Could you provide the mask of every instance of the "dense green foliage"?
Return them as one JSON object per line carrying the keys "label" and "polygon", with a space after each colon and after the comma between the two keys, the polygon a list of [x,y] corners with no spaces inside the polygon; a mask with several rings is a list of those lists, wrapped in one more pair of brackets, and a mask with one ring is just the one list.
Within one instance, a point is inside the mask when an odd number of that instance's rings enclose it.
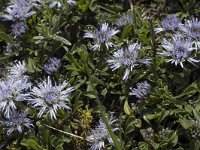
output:
{"label": "dense green foliage", "polygon": [[[157,33],[155,29],[162,26],[162,19],[166,17],[170,14],[176,14],[183,24],[187,19],[194,17],[199,18],[200,9],[200,2],[197,0],[151,0],[153,1],[144,0],[77,0],[75,5],[70,5],[64,0],[58,0],[62,4],[61,8],[56,6],[51,8],[48,3],[42,2],[39,6],[33,6],[32,9],[36,12],[26,19],[27,23],[27,28],[25,32],[19,36],[15,37],[11,27],[13,21],[4,19],[5,9],[9,6],[9,2],[5,0],[0,0],[0,42],[0,75],[3,80],[8,75],[9,69],[16,61],[24,61],[26,65],[27,75],[33,87],[43,80],[50,76],[53,82],[59,83],[65,80],[75,89],[69,95],[69,101],[68,105],[72,110],[59,109],[56,114],[56,119],[52,119],[49,114],[45,113],[40,117],[38,117],[38,110],[31,106],[28,101],[18,101],[15,106],[22,111],[28,109],[28,116],[34,126],[29,129],[23,128],[22,134],[17,131],[7,134],[7,128],[1,124],[6,118],[1,110],[0,123],[0,149],[11,149],[58,150],[67,149],[71,150],[90,149],[92,143],[85,138],[91,134],[91,130],[98,126],[101,117],[106,126],[111,137],[114,142],[105,141],[104,149],[136,149],[141,150],[156,149],[165,150],[174,149],[181,150],[185,149],[196,150],[200,149],[200,66],[199,62],[192,64],[188,61],[184,61],[184,67],[166,61],[166,58],[159,55],[164,49],[162,45],[165,38],[170,39],[176,31],[165,31]],[[107,61],[114,58],[113,54],[120,48],[124,48],[133,43],[139,43],[140,47],[138,54],[139,59],[147,59],[151,62],[147,65],[142,63],[132,69],[127,80],[123,80],[123,78],[126,68],[122,66],[113,71]],[[108,23],[109,27],[120,31],[112,36],[111,41],[114,45],[112,47],[105,44],[101,44],[99,49],[94,50],[92,47],[95,43],[95,38],[84,38],[85,33],[90,32],[100,28],[103,23]],[[130,93],[132,88],[137,88],[137,83],[147,81],[152,88],[146,98],[140,99]],[[61,66],[56,72],[49,75],[44,71],[44,66],[52,56],[61,60]],[[130,15],[133,20],[132,22],[119,27],[115,23],[122,15]],[[200,49],[197,45],[197,49],[192,54],[196,60],[200,60]],[[117,120],[114,124],[110,124],[109,118],[113,116]],[[116,131],[111,129],[117,127]]]}

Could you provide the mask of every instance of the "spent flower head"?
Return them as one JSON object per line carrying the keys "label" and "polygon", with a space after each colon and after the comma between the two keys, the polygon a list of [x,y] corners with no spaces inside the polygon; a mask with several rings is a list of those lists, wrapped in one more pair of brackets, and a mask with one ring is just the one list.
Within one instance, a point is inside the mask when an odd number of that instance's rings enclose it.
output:
{"label": "spent flower head", "polygon": [[195,138],[199,139],[200,137],[200,121],[193,119],[191,119],[192,126],[189,128],[191,136],[194,138]]}
{"label": "spent flower head", "polygon": [[130,88],[131,90],[130,94],[133,95],[135,95],[137,98],[142,99],[146,99],[148,96],[151,90],[151,86],[146,82],[148,81],[144,81],[144,82],[137,83],[137,88]]}
{"label": "spent flower head", "polygon": [[162,45],[162,46],[164,49],[164,51],[158,54],[161,56],[163,56],[167,58],[167,62],[171,62],[173,65],[173,63],[177,66],[179,63],[183,69],[183,63],[185,61],[187,61],[195,65],[194,62],[198,62],[200,61],[193,58],[192,57],[192,51],[196,49],[197,48],[193,47],[193,43],[191,39],[192,38],[186,38],[179,34],[177,34],[173,36],[172,39],[168,40],[164,39]]}
{"label": "spent flower head", "polygon": [[28,113],[28,109],[23,112],[13,111],[10,115],[10,117],[3,121],[0,121],[0,126],[5,126],[5,129],[7,129],[7,135],[11,134],[12,132],[17,131],[21,134],[24,129],[24,128],[31,129],[29,128],[33,127],[32,121],[27,117]]}
{"label": "spent flower head", "polygon": [[74,90],[72,87],[65,89],[68,83],[65,80],[62,84],[54,85],[53,85],[51,80],[49,76],[48,76],[47,80],[45,80],[33,88],[31,92],[32,97],[29,99],[28,100],[31,105],[39,110],[38,117],[41,117],[45,112],[48,114],[50,114],[51,120],[56,119],[56,114],[58,109],[62,108],[70,110],[71,108],[65,103],[69,101],[68,97],[70,93]]}
{"label": "spent flower head", "polygon": [[114,52],[112,59],[107,60],[108,64],[113,71],[120,68],[121,67],[126,68],[123,78],[123,80],[127,80],[131,71],[136,67],[140,65],[141,64],[150,64],[150,60],[146,59],[139,59],[138,55],[139,51],[140,47],[141,48],[140,44],[136,43],[134,43],[125,48],[120,49],[116,52]]}
{"label": "spent flower head", "polygon": [[120,27],[124,26],[128,24],[130,24],[134,22],[133,17],[128,14],[126,14],[122,16],[114,23],[119,27]]}
{"label": "spent flower head", "polygon": [[47,60],[49,61],[45,64],[44,65],[44,69],[47,74],[54,74],[52,73],[57,72],[61,65],[61,61],[55,57],[53,57]]}
{"label": "spent flower head", "polygon": [[93,50],[96,50],[100,48],[100,46],[104,44],[107,48],[110,47],[112,47],[114,44],[110,41],[112,37],[113,36],[119,32],[120,31],[113,28],[110,28],[108,24],[109,23],[104,23],[102,24],[101,25],[100,29],[96,29],[92,31],[86,31],[85,36],[84,34],[84,38],[90,38],[94,40],[94,45],[92,47]]}
{"label": "spent flower head", "polygon": [[155,134],[154,130],[150,127],[148,128],[142,131],[144,131],[144,137],[143,138],[147,141],[153,140],[155,135]]}
{"label": "spent flower head", "polygon": [[158,135],[159,135],[161,139],[164,139],[168,134],[172,132],[173,131],[168,128],[163,128],[163,129],[159,131]]}
{"label": "spent flower head", "polygon": [[[90,133],[86,138],[87,141],[91,142],[91,146],[90,149],[93,150],[102,150],[100,149],[104,148],[105,142],[106,140],[111,144],[113,145],[113,142],[110,136],[105,123],[104,123],[102,119],[100,119],[99,122],[98,126],[94,129],[92,129]],[[108,122],[110,126],[113,126],[117,121],[117,119],[115,117],[111,116]],[[113,133],[114,132],[118,130],[118,128],[114,127],[116,128],[112,128]]]}

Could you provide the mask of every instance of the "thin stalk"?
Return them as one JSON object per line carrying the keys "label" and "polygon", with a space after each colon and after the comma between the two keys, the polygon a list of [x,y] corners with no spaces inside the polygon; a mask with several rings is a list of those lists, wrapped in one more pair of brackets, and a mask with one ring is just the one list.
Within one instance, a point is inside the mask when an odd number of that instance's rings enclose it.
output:
{"label": "thin stalk", "polygon": [[73,137],[78,138],[82,140],[87,140],[83,138],[84,137],[78,136],[76,135],[71,133],[60,130],[45,124],[45,126],[52,129],[65,134]]}
{"label": "thin stalk", "polygon": [[115,14],[117,13],[103,6],[99,6],[99,8],[104,10],[110,13]]}
{"label": "thin stalk", "polygon": [[151,38],[151,44],[153,51],[153,71],[157,79],[158,79],[158,73],[157,75],[156,64],[157,66],[156,61],[156,47],[155,34],[153,26],[152,20],[150,20],[150,24]]}

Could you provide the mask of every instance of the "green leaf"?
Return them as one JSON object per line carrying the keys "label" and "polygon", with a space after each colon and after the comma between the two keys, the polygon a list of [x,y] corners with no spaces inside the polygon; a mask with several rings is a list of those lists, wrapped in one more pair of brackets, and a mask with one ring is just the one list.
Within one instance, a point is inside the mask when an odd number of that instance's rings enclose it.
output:
{"label": "green leaf", "polygon": [[160,123],[168,116],[170,112],[167,110],[163,110],[161,113],[159,120],[159,124]]}
{"label": "green leaf", "polygon": [[87,91],[83,93],[84,95],[88,97],[93,99],[96,98],[96,95],[94,91]]}
{"label": "green leaf", "polygon": [[131,24],[128,25],[123,28],[122,36],[121,34],[121,39],[123,39],[127,37],[129,35],[133,28],[133,25]]}
{"label": "green leaf", "polygon": [[178,142],[178,136],[176,130],[169,139],[169,142],[173,145],[171,146],[176,146]]}
{"label": "green leaf", "polygon": [[0,38],[1,40],[5,40],[7,42],[11,42],[12,40],[11,36],[3,32],[0,32]]}
{"label": "green leaf", "polygon": [[46,38],[43,36],[36,36],[32,38],[35,40],[42,40]]}
{"label": "green leaf", "polygon": [[188,129],[192,124],[191,121],[188,120],[184,118],[180,119],[179,120],[180,123],[184,129]]}
{"label": "green leaf", "polygon": [[199,123],[200,121],[200,116],[199,112],[198,112],[194,109],[193,108],[193,113],[195,117],[198,121]]}
{"label": "green leaf", "polygon": [[76,66],[76,68],[81,69],[79,70],[83,70],[83,69],[77,61],[73,55],[74,54],[68,53],[66,55],[68,59],[72,62],[72,64]]}
{"label": "green leaf", "polygon": [[53,146],[55,146],[56,141],[57,137],[55,135],[51,135],[50,138],[50,144]]}
{"label": "green leaf", "polygon": [[63,146],[61,145],[57,145],[59,146],[56,146],[55,150],[64,150]]}
{"label": "green leaf", "polygon": [[135,130],[133,129],[135,129],[133,125],[134,125],[135,117],[131,116],[127,119],[127,120],[125,124],[125,133],[127,134],[133,131]]}
{"label": "green leaf", "polygon": [[149,125],[150,123],[150,121],[148,119],[146,115],[144,115],[143,118]]}
{"label": "green leaf", "polygon": [[154,119],[159,118],[160,115],[158,114],[147,114],[146,116],[149,120],[153,120]]}
{"label": "green leaf", "polygon": [[187,112],[192,113],[193,109],[193,107],[191,105],[187,104],[186,103],[185,109]]}
{"label": "green leaf", "polygon": [[96,84],[105,85],[104,82],[97,78],[96,76],[92,75],[91,74],[91,79],[93,84]]}
{"label": "green leaf", "polygon": [[[56,143],[57,146],[60,146],[64,144],[63,142],[65,142],[61,139],[58,139],[58,141]],[[78,125],[79,121],[74,119],[74,123],[77,123]]]}
{"label": "green leaf", "polygon": [[124,104],[124,110],[127,115],[130,115],[132,111],[129,105],[127,99]]}
{"label": "green leaf", "polygon": [[68,69],[66,70],[75,71],[82,71],[79,69],[71,66],[66,68]]}
{"label": "green leaf", "polygon": [[179,98],[184,96],[187,95],[191,95],[192,93],[192,95],[196,93],[196,92],[200,92],[200,91],[196,83],[193,83],[193,84],[187,87],[184,92],[174,98]]}
{"label": "green leaf", "polygon": [[59,41],[64,44],[67,45],[71,45],[71,43],[66,39],[60,36],[56,35],[54,35],[53,38],[53,40],[58,41]]}
{"label": "green leaf", "polygon": [[38,142],[34,139],[30,139],[26,140],[28,139],[24,139],[21,141],[21,145],[26,146],[24,147],[30,148],[36,150],[41,149],[41,148]]}
{"label": "green leaf", "polygon": [[134,124],[137,128],[141,128],[142,124],[142,121],[139,119],[135,119]]}
{"label": "green leaf", "polygon": [[197,104],[195,107],[195,109],[196,111],[200,112],[200,104]]}
{"label": "green leaf", "polygon": [[139,142],[139,145],[138,143],[140,150],[149,150],[149,147],[147,143],[143,142]]}
{"label": "green leaf", "polygon": [[101,93],[101,95],[105,96],[107,93],[108,92],[106,88],[104,88]]}
{"label": "green leaf", "polygon": [[159,148],[159,144],[151,140],[150,143],[153,147],[154,149],[158,149]]}
{"label": "green leaf", "polygon": [[196,141],[192,141],[190,145],[190,150],[200,150],[200,141],[198,140],[194,140]]}
{"label": "green leaf", "polygon": [[35,71],[35,67],[34,60],[30,58],[28,59],[28,63],[26,67],[27,67],[27,71],[31,73],[34,73]]}

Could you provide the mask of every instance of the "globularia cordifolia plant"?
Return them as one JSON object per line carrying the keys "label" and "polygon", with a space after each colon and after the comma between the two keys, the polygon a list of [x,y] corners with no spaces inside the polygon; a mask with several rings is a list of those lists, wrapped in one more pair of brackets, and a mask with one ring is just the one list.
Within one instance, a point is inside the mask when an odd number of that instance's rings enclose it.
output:
{"label": "globularia cordifolia plant", "polygon": [[2,0],[0,4],[0,116],[0,149],[36,149],[61,150],[66,149],[101,150],[106,149],[127,150],[131,149],[140,150],[146,149],[153,150],[162,150],[175,149],[179,150],[190,149],[200,149],[200,125],[200,82],[199,77],[200,73],[200,23],[199,18],[200,4],[197,0],[183,1],[152,1],[144,0],[140,1],[128,0],[112,1],[100,0]]}

